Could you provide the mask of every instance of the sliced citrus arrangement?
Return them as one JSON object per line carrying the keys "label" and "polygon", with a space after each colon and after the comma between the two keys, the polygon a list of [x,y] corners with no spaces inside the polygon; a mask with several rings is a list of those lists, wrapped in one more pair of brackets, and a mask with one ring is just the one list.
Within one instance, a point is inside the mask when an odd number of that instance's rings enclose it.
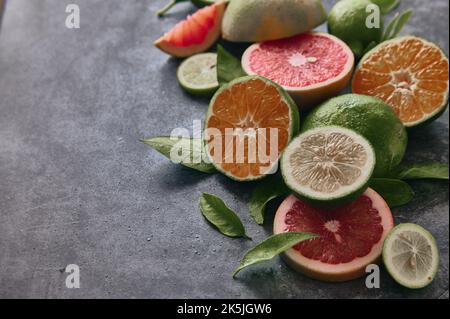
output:
{"label": "sliced citrus arrangement", "polygon": [[339,93],[350,81],[354,65],[354,55],[348,46],[341,40],[329,34],[312,32],[285,39],[265,42],[252,45],[244,53],[242,59],[242,66],[247,74],[257,74],[268,78],[279,84],[291,95],[301,108],[315,104]]}
{"label": "sliced citrus arrangement", "polygon": [[362,136],[351,130],[340,127],[322,127],[307,131],[294,138],[285,151],[281,160],[281,171],[286,185],[302,199],[318,207],[337,207],[358,198],[367,188],[368,182],[372,175],[375,165],[375,153],[369,142]]}
{"label": "sliced citrus arrangement", "polygon": [[434,237],[426,230],[422,227],[415,224],[407,223],[396,226],[389,234],[384,242],[383,253],[383,261],[388,271],[395,280],[400,284],[406,287],[414,289],[423,288],[432,282],[438,270],[439,264],[439,252]]}
{"label": "sliced citrus arrangement", "polygon": [[221,172],[233,179],[240,181],[254,180],[265,176],[274,170],[281,154],[291,139],[299,130],[299,114],[295,104],[287,93],[277,84],[267,79],[257,76],[250,76],[237,79],[222,87],[216,93],[212,99],[205,120],[205,144],[206,151],[213,165]]}
{"label": "sliced citrus arrangement", "polygon": [[205,51],[209,48],[219,39],[221,32],[221,25],[226,6],[226,2],[221,1],[201,9],[196,12],[177,24],[168,32],[153,44],[163,51],[175,57],[185,57]]}
{"label": "sliced citrus arrangement", "polygon": [[202,54],[197,54],[188,58],[181,63],[177,71],[177,79],[181,86],[189,93],[199,95],[211,95],[218,89],[219,85],[217,78],[217,53],[200,53]]}
{"label": "sliced citrus arrangement", "polygon": [[364,56],[355,73],[352,85],[353,92],[378,97],[390,105],[406,127],[412,127],[434,119],[443,112],[448,103],[449,87],[449,63],[448,59],[439,47],[432,43],[420,38],[408,36],[387,41],[379,45]]}
{"label": "sliced citrus arrangement", "polygon": [[276,212],[274,223],[274,233],[293,232],[308,232],[320,235],[320,237],[304,241],[285,252],[283,256],[286,262],[293,268],[313,278],[328,281],[344,281],[354,279],[364,275],[366,266],[379,261],[382,251],[383,241],[394,225],[391,211],[382,197],[369,187],[365,193],[353,202],[334,210],[327,210],[315,208],[291,195],[285,199]]}

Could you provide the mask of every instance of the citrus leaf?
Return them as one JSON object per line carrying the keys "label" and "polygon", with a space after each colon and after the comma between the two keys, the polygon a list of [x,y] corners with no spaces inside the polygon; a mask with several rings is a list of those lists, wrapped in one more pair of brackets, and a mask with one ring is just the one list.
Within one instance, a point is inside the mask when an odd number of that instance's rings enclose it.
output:
{"label": "citrus leaf", "polygon": [[409,164],[401,165],[396,171],[393,175],[397,178],[405,180],[420,179],[438,179],[449,180],[449,165],[442,163],[433,162],[431,163]]}
{"label": "citrus leaf", "polygon": [[250,214],[252,216],[256,223],[260,224],[260,225],[264,223],[264,216],[266,205],[272,200],[278,197],[289,194],[289,190],[282,179],[280,175],[275,175],[266,178],[257,185],[253,190],[251,194],[249,206]]}
{"label": "citrus leaf", "polygon": [[204,161],[203,139],[195,139],[183,137],[176,137],[162,136],[140,140],[144,143],[148,145],[175,163],[206,173],[214,173],[217,171],[212,164]]}
{"label": "citrus leaf", "polygon": [[398,179],[374,178],[369,181],[369,186],[373,189],[386,200],[387,204],[392,208],[401,206],[405,205],[411,201],[414,195],[412,188],[406,183]]}
{"label": "citrus leaf", "polygon": [[241,65],[241,61],[235,57],[230,53],[224,49],[221,45],[217,45],[217,78],[220,85],[225,84],[235,79],[246,75]]}
{"label": "citrus leaf", "polygon": [[397,13],[394,17],[390,22],[387,27],[382,38],[382,41],[384,41],[392,39],[396,37],[401,31],[411,16],[413,12],[411,9],[410,9],[401,13]]}
{"label": "citrus leaf", "polygon": [[205,218],[212,224],[223,234],[230,237],[244,237],[250,239],[246,234],[245,229],[242,223],[237,215],[229,208],[225,204],[221,199],[216,196],[206,193],[202,193],[200,200],[199,206],[202,213]]}
{"label": "citrus leaf", "polygon": [[190,1],[188,0],[172,0],[166,4],[163,8],[157,11],[157,16],[160,17],[162,16],[174,6],[179,3],[184,2]]}
{"label": "citrus leaf", "polygon": [[392,32],[395,26],[396,25],[400,15],[399,13],[396,13],[385,29],[384,33],[383,34],[381,42],[385,41],[389,39]]}
{"label": "citrus leaf", "polygon": [[239,266],[233,274],[233,278],[243,269],[249,266],[269,260],[281,253],[287,250],[302,241],[318,237],[318,235],[313,234],[309,233],[295,232],[287,232],[273,235],[268,238],[254,247],[247,251],[241,260]]}
{"label": "citrus leaf", "polygon": [[413,13],[414,12],[410,9],[401,13],[395,26],[391,39],[396,37],[398,36],[405,25],[409,20]]}
{"label": "citrus leaf", "polygon": [[386,14],[397,8],[400,4],[400,0],[371,0],[372,2],[380,7],[380,10],[382,14]]}

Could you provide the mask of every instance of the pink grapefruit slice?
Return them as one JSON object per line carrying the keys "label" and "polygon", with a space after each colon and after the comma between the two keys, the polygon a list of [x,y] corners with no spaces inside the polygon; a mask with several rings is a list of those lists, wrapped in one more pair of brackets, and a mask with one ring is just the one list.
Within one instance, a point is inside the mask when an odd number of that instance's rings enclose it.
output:
{"label": "pink grapefruit slice", "polygon": [[366,266],[379,261],[382,253],[382,246],[385,238],[394,225],[393,219],[390,209],[382,197],[369,187],[363,195],[351,203],[337,209],[329,210],[315,208],[291,195],[286,198],[277,210],[274,222],[274,233],[291,232],[308,232],[320,235],[320,237],[305,241],[286,251],[282,256],[292,268],[313,278],[326,281],[345,281],[354,279],[364,275]]}
{"label": "pink grapefruit slice", "polygon": [[177,57],[187,57],[197,53],[203,52],[210,48],[218,39],[221,33],[221,24],[227,2],[219,1],[214,4],[201,9],[196,12],[177,24],[168,32],[153,43],[156,47],[168,54]]}
{"label": "pink grapefruit slice", "polygon": [[256,74],[270,79],[282,86],[294,99],[301,108],[314,105],[339,93],[350,81],[354,65],[354,56],[350,48],[341,40],[329,34],[315,32],[311,32],[284,39],[264,42],[251,45],[244,53],[242,59],[242,65],[245,72],[250,75]]}

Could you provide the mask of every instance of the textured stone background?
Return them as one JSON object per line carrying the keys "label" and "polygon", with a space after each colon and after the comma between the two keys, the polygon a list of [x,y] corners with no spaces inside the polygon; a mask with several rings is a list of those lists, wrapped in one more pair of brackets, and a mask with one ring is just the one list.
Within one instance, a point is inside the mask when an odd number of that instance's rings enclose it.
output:
{"label": "textured stone background", "polygon": [[[312,280],[292,271],[278,258],[242,272],[238,280],[232,280],[230,275],[242,255],[253,243],[245,240],[225,238],[209,226],[200,215],[197,202],[200,193],[205,191],[219,195],[239,213],[256,243],[270,234],[273,204],[264,228],[257,225],[248,217],[247,202],[252,185],[235,183],[220,175],[207,176],[173,164],[137,141],[142,137],[169,134],[174,127],[192,127],[192,119],[202,119],[208,101],[187,96],[177,85],[175,74],[178,61],[170,59],[152,46],[153,41],[193,9],[189,4],[181,4],[163,19],[156,19],[155,12],[166,0],[78,0],[81,10],[81,30],[69,30],[64,27],[66,1],[50,0],[15,0],[8,3],[0,36],[0,297],[102,298],[109,297],[145,298],[189,297],[340,298],[388,298],[403,297],[448,298],[449,222],[449,196],[447,183],[420,181],[412,184],[417,194],[412,204],[393,211],[397,222],[416,222],[431,230],[440,245],[441,267],[436,280],[427,288],[415,292],[400,287],[382,270],[381,289],[367,290],[363,279],[340,284],[331,284]],[[439,44],[449,53],[448,0],[404,0],[401,9],[412,7],[416,12],[403,33],[423,36]],[[432,125],[410,135],[408,159],[413,161],[432,160],[448,162],[448,112]],[[64,283],[66,275],[60,270],[72,262],[81,266],[81,289],[66,289]],[[333,1],[325,1],[329,9]]]}

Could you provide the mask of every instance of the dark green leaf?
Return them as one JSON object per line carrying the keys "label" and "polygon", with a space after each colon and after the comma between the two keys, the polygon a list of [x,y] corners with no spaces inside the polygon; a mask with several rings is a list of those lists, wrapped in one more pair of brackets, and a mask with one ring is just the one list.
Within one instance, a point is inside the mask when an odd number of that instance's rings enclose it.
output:
{"label": "dark green leaf", "polygon": [[222,85],[227,83],[235,79],[246,75],[241,65],[241,61],[235,57],[230,53],[224,49],[221,45],[217,45],[217,76],[219,84]]}
{"label": "dark green leaf", "polygon": [[233,274],[233,279],[240,270],[249,266],[269,260],[281,253],[292,247],[302,241],[318,237],[318,235],[308,233],[292,232],[282,233],[273,235],[251,249],[245,254],[241,260],[240,265]]}
{"label": "dark green leaf", "polygon": [[250,239],[246,234],[245,229],[242,223],[237,215],[230,209],[229,209],[221,199],[211,194],[203,193],[200,198],[200,209],[204,217],[212,224],[223,234],[230,237],[245,237]]}
{"label": "dark green leaf", "polygon": [[437,163],[433,163],[407,164],[406,164],[399,167],[394,174],[396,178],[405,180],[418,179],[440,179],[449,180],[449,164]]}
{"label": "dark green leaf", "polygon": [[385,41],[389,39],[396,25],[400,15],[401,14],[397,13],[395,15],[386,27],[383,34],[381,42]]}
{"label": "dark green leaf", "polygon": [[374,48],[378,45],[378,42],[374,41],[370,42],[368,46],[365,49],[362,55],[364,55]]}
{"label": "dark green leaf", "polygon": [[371,0],[373,3],[378,5],[382,14],[386,14],[390,12],[398,7],[400,3],[400,0]]}
{"label": "dark green leaf", "polygon": [[409,20],[413,13],[414,12],[410,9],[401,13],[396,24],[392,35],[391,38],[394,38],[398,36],[405,25]]}
{"label": "dark green leaf", "polygon": [[259,224],[264,224],[264,216],[266,205],[272,200],[280,196],[286,195],[290,192],[280,175],[274,175],[266,178],[262,181],[253,189],[250,200],[249,207],[250,213],[254,220]]}
{"label": "dark green leaf", "polygon": [[396,37],[401,31],[413,13],[411,9],[410,9],[401,13],[397,13],[394,17],[390,22],[387,27],[382,38],[382,41],[384,41],[392,39]]}
{"label": "dark green leaf", "polygon": [[206,173],[213,173],[217,171],[212,164],[204,161],[205,155],[203,147],[203,140],[201,139],[161,136],[163,137],[157,137],[140,140],[144,143],[148,145],[177,164],[181,164],[187,167]]}
{"label": "dark green leaf", "polygon": [[157,16],[161,17],[162,16],[174,6],[179,3],[184,2],[190,1],[188,0],[171,0],[171,1],[167,3],[164,7],[157,12]]}
{"label": "dark green leaf", "polygon": [[378,178],[374,178],[370,180],[369,186],[373,189],[385,199],[388,205],[392,208],[400,206],[405,205],[411,201],[414,195],[412,188],[406,183],[402,181],[397,179]]}

